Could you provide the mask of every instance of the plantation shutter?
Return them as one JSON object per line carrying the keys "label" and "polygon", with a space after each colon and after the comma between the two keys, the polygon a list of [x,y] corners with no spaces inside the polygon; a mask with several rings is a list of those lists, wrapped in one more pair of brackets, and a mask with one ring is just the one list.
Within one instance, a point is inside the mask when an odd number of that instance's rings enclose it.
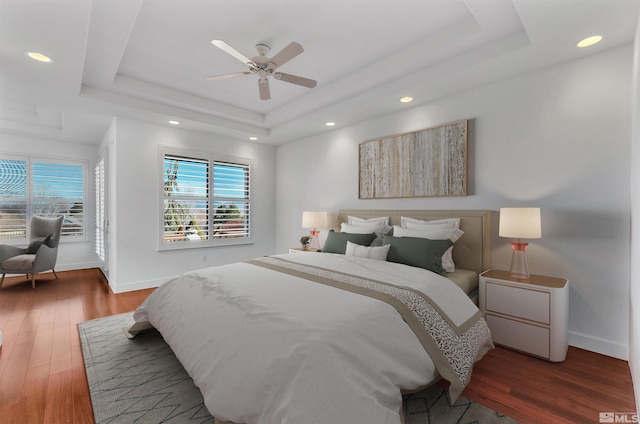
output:
{"label": "plantation shutter", "polygon": [[213,237],[217,239],[250,237],[250,167],[245,164],[218,161],[214,161],[213,193],[214,207],[214,228]]}
{"label": "plantation shutter", "polygon": [[27,160],[0,159],[0,240],[6,242],[11,239],[16,239],[16,241],[26,241],[27,221]]}
{"label": "plantation shutter", "polygon": [[105,199],[105,178],[104,159],[101,159],[95,167],[95,183],[96,205],[96,216],[95,221],[96,225],[95,238],[95,251],[101,261],[105,262],[105,244],[106,230],[105,226],[106,222]]}
{"label": "plantation shutter", "polygon": [[84,166],[65,163],[57,163],[38,161],[33,160],[31,168],[32,180],[31,186],[32,200],[32,214],[48,217],[64,215],[65,217],[61,233],[62,237],[84,237]]}
{"label": "plantation shutter", "polygon": [[13,244],[26,243],[28,239],[29,223],[32,215],[51,217],[65,215],[62,229],[62,239],[85,238],[84,211],[84,198],[85,164],[26,157],[11,157],[2,155],[0,159],[0,241]]}
{"label": "plantation shutter", "polygon": [[172,155],[164,155],[163,206],[164,213],[163,238],[164,242],[189,241],[205,240],[209,239],[209,212],[210,208],[209,191],[209,163],[207,159]]}

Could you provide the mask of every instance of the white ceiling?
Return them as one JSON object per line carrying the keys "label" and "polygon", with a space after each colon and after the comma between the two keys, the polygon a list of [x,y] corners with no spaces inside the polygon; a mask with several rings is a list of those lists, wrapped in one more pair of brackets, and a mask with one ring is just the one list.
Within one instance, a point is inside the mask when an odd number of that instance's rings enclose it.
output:
{"label": "white ceiling", "polygon": [[[113,116],[124,116],[168,126],[169,119],[181,121],[181,127],[223,135],[231,140],[245,140],[254,135],[263,143],[279,145],[330,130],[323,123],[335,120],[338,128],[528,71],[631,43],[637,24],[640,0],[206,0],[0,0],[0,133],[98,145]],[[277,70],[317,80],[317,88],[310,89],[271,79],[271,101],[259,100],[256,75],[220,81],[206,81],[208,76],[245,71],[246,66],[209,43],[220,38],[248,57],[254,57],[257,42],[271,46],[270,57],[295,40],[306,50]],[[577,49],[574,43],[591,34],[604,34],[602,43],[586,49]],[[27,50],[43,52],[55,60],[52,64],[37,63],[24,55]],[[415,102],[403,105],[398,98],[411,95]]]}

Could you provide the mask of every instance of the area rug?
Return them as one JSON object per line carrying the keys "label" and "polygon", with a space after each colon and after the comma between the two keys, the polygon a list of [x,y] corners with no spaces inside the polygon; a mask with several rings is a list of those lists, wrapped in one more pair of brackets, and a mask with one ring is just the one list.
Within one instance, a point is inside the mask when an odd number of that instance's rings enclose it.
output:
{"label": "area rug", "polygon": [[[157,330],[149,330],[132,339],[125,338],[122,328],[133,323],[132,312],[79,323],[78,326],[95,420],[97,424],[110,423],[117,424],[142,423],[146,424],[167,423],[216,423],[204,405],[202,395]],[[453,405],[449,404],[447,395],[439,384],[404,398],[405,424],[454,424],[513,424],[515,421],[492,410],[461,397]]]}

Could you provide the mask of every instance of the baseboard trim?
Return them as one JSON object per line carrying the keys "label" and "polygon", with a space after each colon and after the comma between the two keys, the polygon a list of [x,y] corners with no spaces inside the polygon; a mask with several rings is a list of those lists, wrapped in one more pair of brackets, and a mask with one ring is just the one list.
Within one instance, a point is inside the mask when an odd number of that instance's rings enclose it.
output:
{"label": "baseboard trim", "polygon": [[125,283],[114,283],[109,280],[109,285],[113,293],[121,293],[158,287],[173,277],[169,277],[160,280],[156,279],[137,281]]}
{"label": "baseboard trim", "polygon": [[89,261],[91,262],[70,263],[60,264],[56,264],[55,271],[67,271],[83,269],[95,268],[99,268],[100,265],[98,261]]}
{"label": "baseboard trim", "polygon": [[575,332],[569,331],[569,345],[619,359],[627,361],[629,360],[629,346],[618,343],[613,341]]}

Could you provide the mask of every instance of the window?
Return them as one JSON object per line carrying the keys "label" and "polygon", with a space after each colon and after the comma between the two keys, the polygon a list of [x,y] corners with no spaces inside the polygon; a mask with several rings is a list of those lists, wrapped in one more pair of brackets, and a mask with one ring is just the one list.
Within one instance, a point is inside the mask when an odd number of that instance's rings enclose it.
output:
{"label": "window", "polygon": [[65,218],[62,229],[61,240],[85,240],[84,210],[85,198],[85,164],[81,162],[61,161],[31,157],[6,156],[2,155],[0,159],[0,240],[4,243],[25,244],[29,237],[29,225],[31,215],[38,215],[47,217],[64,214]]}
{"label": "window", "polygon": [[161,244],[163,248],[177,248],[246,243],[251,242],[250,219],[250,165],[248,161],[234,158],[228,159],[206,154],[196,154],[190,155],[166,149],[163,153],[162,210],[162,239]]}

